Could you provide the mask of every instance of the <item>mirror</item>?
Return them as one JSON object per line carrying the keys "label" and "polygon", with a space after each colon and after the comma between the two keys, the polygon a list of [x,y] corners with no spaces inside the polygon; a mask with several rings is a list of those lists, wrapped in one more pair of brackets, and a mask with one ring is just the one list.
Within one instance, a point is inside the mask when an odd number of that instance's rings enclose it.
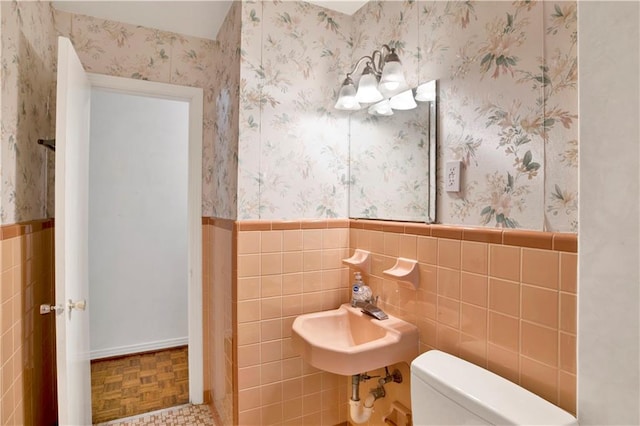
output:
{"label": "mirror", "polygon": [[396,111],[390,116],[379,116],[367,114],[367,107],[350,115],[350,156],[349,217],[354,218],[379,219],[431,223],[435,221],[436,201],[436,138],[437,86],[435,80],[423,85],[413,91],[420,98],[420,89],[426,87],[430,89],[426,99],[433,100],[419,102],[416,109],[405,111]]}

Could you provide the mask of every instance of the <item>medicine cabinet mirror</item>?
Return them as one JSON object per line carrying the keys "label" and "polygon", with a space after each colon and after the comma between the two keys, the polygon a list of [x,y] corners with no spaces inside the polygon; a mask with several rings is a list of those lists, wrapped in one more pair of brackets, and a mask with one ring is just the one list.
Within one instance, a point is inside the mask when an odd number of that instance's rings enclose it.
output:
{"label": "medicine cabinet mirror", "polygon": [[433,82],[436,87],[436,95],[432,101],[419,102],[415,109],[403,111],[395,111],[391,116],[376,116],[368,114],[367,108],[350,114],[350,155],[349,216],[353,218],[379,219],[431,223],[435,221],[436,203],[436,141],[437,85]]}

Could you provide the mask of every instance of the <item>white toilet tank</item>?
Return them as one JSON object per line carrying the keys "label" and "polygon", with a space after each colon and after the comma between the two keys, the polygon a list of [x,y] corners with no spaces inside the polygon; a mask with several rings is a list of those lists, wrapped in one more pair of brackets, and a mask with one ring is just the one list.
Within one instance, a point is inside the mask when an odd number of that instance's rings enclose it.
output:
{"label": "white toilet tank", "polygon": [[577,420],[567,412],[525,389],[487,370],[463,360],[437,350],[432,350],[417,357],[411,364],[411,396],[413,424],[417,426],[426,425],[578,425]]}

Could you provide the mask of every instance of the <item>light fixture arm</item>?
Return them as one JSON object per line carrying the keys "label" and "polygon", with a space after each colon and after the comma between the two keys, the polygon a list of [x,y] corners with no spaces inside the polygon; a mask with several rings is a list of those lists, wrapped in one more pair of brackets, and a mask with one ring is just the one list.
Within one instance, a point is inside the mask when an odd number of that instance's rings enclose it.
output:
{"label": "light fixture arm", "polygon": [[381,48],[373,51],[371,55],[362,56],[356,63],[352,70],[348,74],[347,72],[347,77],[351,77],[358,69],[365,60],[367,63],[370,67],[371,72],[378,77],[381,76],[386,57],[390,54],[395,54],[395,49],[390,47],[386,44],[383,44]]}
{"label": "light fixture arm", "polygon": [[[354,73],[356,73],[361,64],[366,60],[367,60],[369,61],[367,62],[372,64],[374,60],[372,56],[362,56],[357,62],[351,71],[347,73],[347,77],[351,77]],[[375,72],[375,68],[374,66],[374,70]]]}

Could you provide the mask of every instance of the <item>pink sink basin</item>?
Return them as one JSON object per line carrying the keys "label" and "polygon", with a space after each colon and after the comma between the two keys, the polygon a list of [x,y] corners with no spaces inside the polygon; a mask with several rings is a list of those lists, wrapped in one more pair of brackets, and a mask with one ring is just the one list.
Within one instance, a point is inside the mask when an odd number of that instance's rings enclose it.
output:
{"label": "pink sink basin", "polygon": [[390,315],[388,319],[380,321],[365,314],[358,308],[354,308],[347,304],[343,304],[338,309],[302,315],[296,318],[292,326],[292,340],[294,348],[306,362],[319,369],[341,375],[355,375],[403,361],[409,363],[418,355],[418,329],[413,325]]}

